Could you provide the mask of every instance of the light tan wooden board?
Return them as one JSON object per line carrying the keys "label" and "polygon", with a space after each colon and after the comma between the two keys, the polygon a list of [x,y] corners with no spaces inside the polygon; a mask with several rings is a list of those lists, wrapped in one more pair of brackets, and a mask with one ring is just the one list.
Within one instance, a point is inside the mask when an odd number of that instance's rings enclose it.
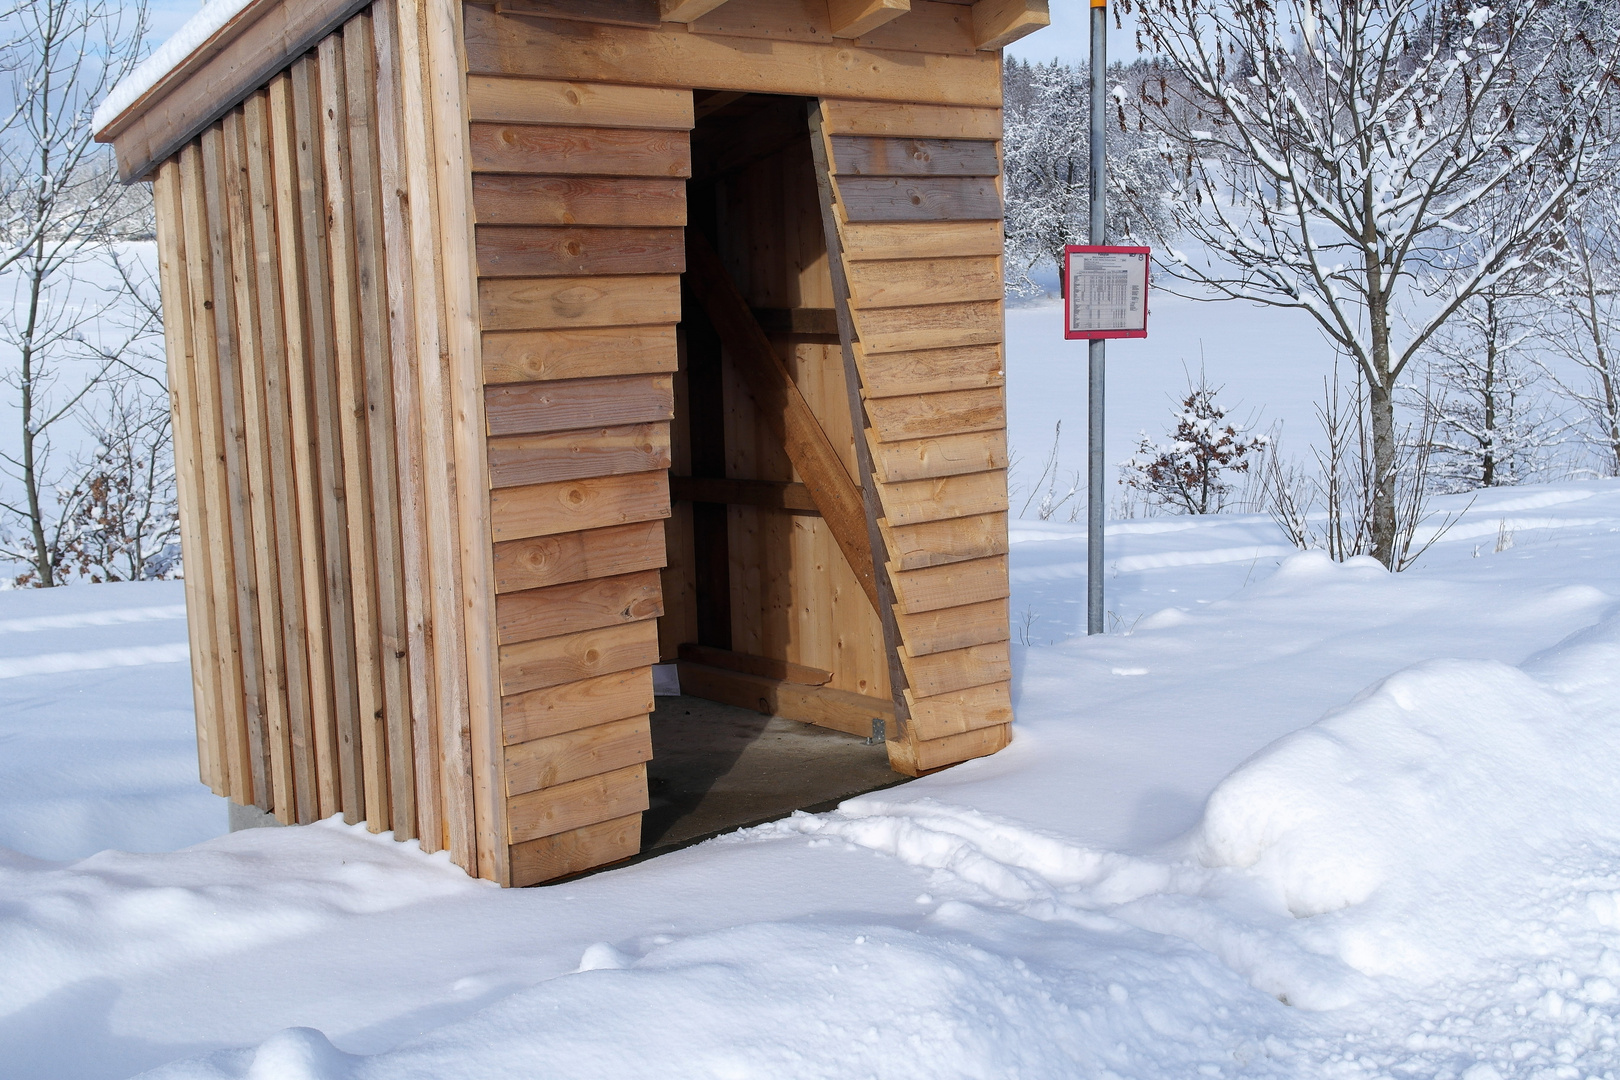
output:
{"label": "light tan wooden board", "polygon": [[825,128],[830,135],[861,135],[915,138],[1000,139],[1002,135],[1002,118],[998,100],[989,107],[953,107],[943,104],[920,104],[925,98],[900,99],[909,103],[897,105],[884,101],[855,99],[839,100],[837,94],[825,94],[822,106]]}
{"label": "light tan wooden board", "polygon": [[649,717],[635,716],[505,748],[503,773],[508,796],[551,787],[652,760]]}
{"label": "light tan wooden board", "polygon": [[873,719],[894,717],[894,702],[827,686],[813,686],[682,661],[679,665],[679,675],[683,692],[760,712],[865,737],[873,735]]}
{"label": "light tan wooden board", "polygon": [[501,694],[508,696],[529,690],[575,682],[595,676],[647,666],[657,662],[656,624],[649,620],[547,639],[500,647]]}
{"label": "light tan wooden board", "polygon": [[492,436],[534,434],[623,425],[648,424],[673,418],[672,386],[669,374],[616,376],[487,386],[484,395],[488,433]]}
{"label": "light tan wooden board", "polygon": [[688,178],[691,174],[690,150],[685,132],[604,127],[593,128],[546,125],[473,123],[469,132],[470,164],[475,173]]}
{"label": "light tan wooden board", "polygon": [[881,444],[868,430],[867,437],[872,449],[876,471],[880,481],[893,484],[933,477],[951,476],[1006,469],[1008,460],[1005,431],[979,432]]}
{"label": "light tan wooden board", "polygon": [[868,357],[883,353],[903,352],[986,344],[1001,344],[1004,330],[1002,304],[998,299],[949,304],[858,310],[855,314],[863,352]]}
{"label": "light tan wooden board", "polygon": [[1010,651],[1008,642],[1003,641],[921,656],[912,657],[902,649],[901,654],[911,689],[919,701],[926,703],[931,698],[991,683],[1008,683],[1011,678]]}
{"label": "light tan wooden board", "polygon": [[491,486],[498,488],[584,478],[637,473],[670,467],[668,422],[595,429],[490,438],[489,445]]}
{"label": "light tan wooden board", "polygon": [[985,472],[894,483],[879,483],[878,487],[887,520],[892,527],[1008,510],[1006,479],[1004,471],[992,470]]}
{"label": "light tan wooden board", "polygon": [[664,525],[657,519],[642,522],[499,543],[495,548],[496,590],[502,594],[563,583],[658,568],[664,565]]}
{"label": "light tan wooden board", "polygon": [[1005,289],[1000,259],[993,256],[966,256],[885,261],[867,261],[851,264],[849,276],[853,307],[864,310],[921,305],[934,305],[969,301],[1000,300]]}
{"label": "light tan wooden board", "polygon": [[1006,554],[1008,550],[1007,513],[998,512],[890,528],[885,520],[881,523],[892,568],[899,571],[908,571]]}
{"label": "light tan wooden board", "polygon": [[934,610],[916,615],[897,614],[897,620],[907,653],[916,657],[1010,639],[1009,603],[1004,599]]}
{"label": "light tan wooden board", "polygon": [[503,698],[503,738],[507,745],[527,742],[619,719],[651,713],[655,707],[650,667],[643,666],[544,687]]}
{"label": "light tan wooden board", "polygon": [[510,846],[511,884],[515,887],[533,885],[629,858],[639,852],[641,832],[641,814],[637,812],[622,817]]}
{"label": "light tan wooden board", "polygon": [[1003,233],[1001,223],[996,221],[973,221],[969,222],[936,222],[923,227],[913,223],[892,223],[842,224],[840,231],[846,260],[851,264],[875,260],[954,258],[972,256],[1000,257],[1003,252]]}
{"label": "light tan wooden board", "polygon": [[668,517],[670,511],[667,472],[656,472],[575,480],[494,490],[489,497],[492,536],[496,542],[625,524]]}
{"label": "light tan wooden board", "polygon": [[655,569],[616,576],[555,585],[498,596],[496,602],[497,636],[502,645],[561,635],[655,618],[662,613],[658,574]]}
{"label": "light tan wooden board", "polygon": [[478,284],[478,304],[484,331],[674,324],[680,321],[679,277],[666,275],[570,277],[483,280]]}
{"label": "light tan wooden board", "polygon": [[469,5],[466,9],[467,58],[471,74],[520,75],[555,79],[675,87],[701,86],[721,90],[898,101],[934,101],[999,109],[1001,98],[999,57],[985,52],[959,56],[888,52],[840,43],[832,47],[818,42],[778,41],[766,49],[726,37],[688,32],[681,24],[646,29],[497,14],[492,8]]}
{"label": "light tan wooden board", "polygon": [[949,347],[922,351],[866,354],[857,344],[856,353],[864,394],[869,399],[1003,386],[1005,370],[1003,346],[996,344]]}
{"label": "light tan wooden board", "polygon": [[575,226],[683,226],[686,222],[685,179],[531,175],[478,174],[473,177],[473,203],[478,223]]}
{"label": "light tan wooden board", "polygon": [[994,682],[920,699],[908,692],[908,700],[911,706],[912,720],[919,742],[1010,723],[1012,719],[1010,700],[1010,683]]}
{"label": "light tan wooden board", "polygon": [[974,758],[992,755],[1010,744],[1012,738],[1010,725],[999,725],[918,743],[913,752],[912,762],[916,773],[928,772]]}
{"label": "light tan wooden board", "polygon": [[657,326],[613,326],[602,328],[538,330],[483,334],[483,355],[485,384],[495,384],[589,377],[674,372],[677,366],[676,331],[673,325]]}
{"label": "light tan wooden board", "polygon": [[692,94],[673,89],[472,75],[467,82],[469,116],[475,122],[501,122],[599,127],[688,130],[694,125]]}
{"label": "light tan wooden board", "polygon": [[646,810],[648,806],[645,764],[637,764],[622,769],[511,797],[507,800],[508,842],[515,844],[619,818]]}
{"label": "light tan wooden board", "polygon": [[1006,421],[1002,390],[999,386],[975,389],[869,399],[866,403],[867,415],[872,425],[871,431],[883,444],[974,432],[997,431],[1004,429]]}
{"label": "light tan wooden board", "polygon": [[479,225],[476,233],[478,268],[481,277],[679,274],[685,270],[683,232],[677,228],[638,228],[591,226],[586,227],[511,225]]}

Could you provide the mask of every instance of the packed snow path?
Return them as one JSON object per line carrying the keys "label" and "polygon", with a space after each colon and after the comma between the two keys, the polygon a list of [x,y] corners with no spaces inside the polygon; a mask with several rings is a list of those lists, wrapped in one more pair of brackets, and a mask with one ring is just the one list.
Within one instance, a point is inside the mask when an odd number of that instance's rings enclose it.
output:
{"label": "packed snow path", "polygon": [[[234,834],[166,854],[85,853],[87,845],[147,847],[223,824],[218,800],[178,801],[193,764],[183,662],[1,679],[7,754],[0,770],[7,854],[0,867],[0,1076],[107,1077],[497,1077],[532,1072],[568,1077],[1613,1077],[1620,1063],[1620,621],[1620,483],[1589,483],[1488,493],[1411,574],[1284,553],[1269,522],[1254,518],[1120,522],[1112,528],[1110,604],[1123,635],[1083,638],[1083,538],[1076,526],[1018,524],[1013,546],[1018,739],[1005,753],[888,791],[559,887],[505,892],[467,879],[445,861],[338,824]],[[93,621],[92,610],[157,611],[179,599],[161,586],[139,596],[90,588],[0,597],[0,659],[163,646],[180,622]],[[132,826],[105,807],[140,807],[146,790],[167,808]],[[100,781],[63,787],[79,756]],[[21,828],[10,822],[47,795],[57,801]],[[75,691],[95,685],[93,711]]]}

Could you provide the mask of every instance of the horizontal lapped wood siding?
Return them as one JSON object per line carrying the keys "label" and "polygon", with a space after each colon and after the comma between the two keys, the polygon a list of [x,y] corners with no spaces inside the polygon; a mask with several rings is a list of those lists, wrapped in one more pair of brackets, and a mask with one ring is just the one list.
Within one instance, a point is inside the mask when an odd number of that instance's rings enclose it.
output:
{"label": "horizontal lapped wood siding", "polygon": [[443,497],[454,471],[439,364],[418,364],[422,344],[442,331],[441,285],[434,276],[441,235],[410,216],[411,175],[423,208],[433,204],[424,131],[423,56],[402,50],[393,0],[378,0],[159,165],[154,176],[202,775],[213,790],[293,824],[336,815],[449,854],[469,872],[499,876],[477,857],[460,567],[449,557],[461,528]]}
{"label": "horizontal lapped wood siding", "polygon": [[999,167],[1000,110],[919,105],[898,109],[866,102],[823,100],[824,126],[857,340],[853,348],[862,386],[890,580],[893,587],[910,719],[904,744],[890,746],[905,771],[924,771],[998,750],[1010,740],[1010,659],[1008,649],[1007,498]]}
{"label": "horizontal lapped wood siding", "polygon": [[663,522],[669,515],[670,430],[684,254],[685,178],[690,175],[691,94],[685,91],[473,74],[469,81],[471,156],[495,579],[504,779],[513,885],[529,884],[633,855],[640,847],[640,812],[648,806],[644,764],[650,757],[651,665],[658,660],[656,620],[663,612],[659,572],[665,564]]}

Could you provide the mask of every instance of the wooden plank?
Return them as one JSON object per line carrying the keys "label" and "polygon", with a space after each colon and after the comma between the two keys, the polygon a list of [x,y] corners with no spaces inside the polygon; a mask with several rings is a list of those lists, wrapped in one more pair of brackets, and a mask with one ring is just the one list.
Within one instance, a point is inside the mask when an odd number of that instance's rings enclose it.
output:
{"label": "wooden plank", "polygon": [[1010,686],[1009,682],[994,682],[936,696],[921,698],[909,695],[913,719],[920,742],[1011,723]]}
{"label": "wooden plank", "polygon": [[469,738],[471,746],[476,839],[479,875],[502,884],[509,883],[505,819],[507,804],[500,794],[498,654],[494,643],[492,542],[487,520],[487,464],[481,378],[479,308],[476,292],[467,128],[465,47],[462,5],[452,0],[425,0],[425,35],[423,55],[433,126],[433,158],[439,215],[437,238],[443,264],[444,349],[448,358],[449,433],[454,471],[454,510],[460,561],[460,616],[463,620]]}
{"label": "wooden plank", "polygon": [[296,348],[289,339],[302,333],[302,327],[288,328],[280,275],[280,188],[274,160],[276,142],[271,90],[247,99],[244,115],[261,325],[266,333],[263,370],[266,396],[266,430],[272,457],[268,467],[276,512],[271,532],[276,550],[281,612],[276,632],[281,634],[287,684],[290,750],[295,801],[293,820],[305,824],[319,819],[314,716],[316,681],[311,669],[301,533],[294,432],[291,425],[291,358],[302,357],[301,342]]}
{"label": "wooden plank", "polygon": [[715,252],[700,232],[688,229],[687,249],[694,272],[685,277],[746,379],[759,414],[781,444],[815,502],[845,558],[875,608],[879,604],[860,493],[822,427],[775,352]]}
{"label": "wooden plank", "polygon": [[694,126],[692,94],[672,89],[473,75],[467,81],[468,112],[472,122],[482,122],[686,130]]}
{"label": "wooden plank", "polygon": [[530,690],[576,682],[592,677],[651,665],[658,661],[656,625],[653,621],[641,621],[558,637],[499,647],[501,695],[508,696]]}
{"label": "wooden plank", "polygon": [[658,617],[663,611],[657,570],[647,570],[615,576],[561,584],[499,595],[495,606],[498,641],[503,645],[559,636]]}
{"label": "wooden plank", "polygon": [[1001,196],[995,181],[991,178],[950,176],[897,178],[888,177],[843,176],[837,182],[839,204],[844,221],[852,223],[879,222],[914,222],[1001,220],[1003,214]]}
{"label": "wooden plank", "polygon": [[680,274],[685,270],[684,239],[680,228],[640,228],[479,225],[476,233],[478,270],[482,277],[519,277],[630,274]]}
{"label": "wooden plank", "polygon": [[424,505],[423,456],[412,257],[408,202],[408,168],[404,122],[396,3],[392,0],[375,0],[372,13],[377,69],[377,132],[382,200],[395,430],[406,641],[404,645],[409,683],[410,725],[416,787],[416,832],[421,850],[430,854],[443,849],[445,834],[435,681],[432,657],[431,581]]}
{"label": "wooden plank", "polygon": [[986,470],[1005,469],[1007,465],[1007,450],[1004,430],[937,437],[904,442],[880,443],[868,433],[879,479],[888,483],[981,472]]}
{"label": "wooden plank", "polygon": [[671,275],[632,275],[506,279],[483,280],[478,283],[478,304],[483,330],[541,329],[675,324],[681,320],[679,278]]}
{"label": "wooden plank", "polygon": [[347,520],[350,568],[350,598],[355,640],[354,676],[358,710],[352,753],[358,758],[365,819],[368,831],[386,831],[391,818],[385,698],[382,681],[375,546],[372,539],[372,476],[370,471],[365,376],[366,327],[361,305],[353,181],[354,151],[350,141],[343,38],[337,35],[324,39],[317,50],[326,187],[336,393],[336,421],[340,438],[341,497]]}
{"label": "wooden plank", "polygon": [[[405,174],[416,356],[417,401],[421,434],[424,531],[431,577],[427,585],[436,729],[434,745],[439,768],[445,843],[453,862],[475,875],[480,874],[478,818],[474,788],[472,692],[461,567],[462,550],[458,519],[460,489],[456,472],[453,387],[448,365],[463,341],[460,330],[452,335],[441,254],[439,173],[441,148],[435,134],[443,93],[455,100],[459,84],[435,83],[431,53],[439,49],[440,35],[430,32],[422,0],[397,0],[401,132]],[[442,121],[451,124],[442,152],[465,153],[460,116]],[[450,191],[451,214],[457,213],[458,194]],[[490,840],[488,822],[482,837]]]}
{"label": "wooden plank", "polygon": [[565,80],[674,87],[704,87],[720,90],[904,102],[929,101],[998,109],[1002,101],[998,58],[992,54],[952,55],[880,51],[853,44],[834,51],[814,42],[775,40],[768,49],[742,47],[723,37],[689,32],[679,25],[650,28],[599,25],[555,19],[519,18],[470,5],[466,10],[467,63],[470,74],[523,75]]}
{"label": "wooden plank", "polygon": [[683,661],[679,662],[679,677],[683,692],[716,701],[867,738],[873,734],[873,719],[893,720],[894,708],[893,701],[826,686],[804,685],[747,673]]}
{"label": "wooden plank", "polygon": [[845,260],[852,264],[863,261],[974,256],[1001,256],[1003,252],[1002,225],[992,221],[936,222],[923,229],[908,223],[845,224],[841,229]]}
{"label": "wooden plank", "polygon": [[484,334],[483,357],[485,384],[494,384],[588,377],[674,372],[679,364],[674,325],[520,331]]}
{"label": "wooden plank", "polygon": [[992,755],[1011,743],[1011,725],[998,725],[918,743],[914,750],[912,775],[918,775],[974,758]]}
{"label": "wooden plank", "polygon": [[508,801],[508,842],[516,844],[645,811],[648,806],[645,764],[637,764],[623,769],[512,797]]}
{"label": "wooden plank", "polygon": [[727,0],[658,0],[659,17],[662,21],[689,24],[721,6]]}
{"label": "wooden plank", "polygon": [[998,469],[986,472],[911,481],[894,484],[880,482],[877,487],[890,526],[905,525],[1007,510],[1006,474]]}
{"label": "wooden plank", "polygon": [[125,182],[145,177],[153,166],[169,157],[211,123],[349,18],[366,0],[259,0],[246,6],[96,134],[97,140],[115,142],[120,176]]}
{"label": "wooden plank", "polygon": [[666,472],[657,472],[575,480],[494,490],[488,497],[493,540],[504,541],[659,519],[669,516],[669,498]]}
{"label": "wooden plank", "polygon": [[173,431],[178,511],[183,558],[194,568],[183,580],[187,607],[195,729],[198,741],[199,777],[218,796],[228,792],[220,759],[221,737],[217,724],[221,713],[218,644],[211,635],[214,624],[213,599],[206,585],[208,574],[195,569],[207,564],[210,549],[196,418],[196,391],[192,374],[196,345],[192,326],[182,208],[183,200],[179,161],[173,158],[159,166],[153,188],[160,285],[170,317],[164,321],[165,353]]}
{"label": "wooden plank", "polygon": [[759,508],[820,515],[807,486],[796,482],[745,480],[708,477],[683,477],[671,476],[671,500],[725,505],[750,506]]}
{"label": "wooden plank", "polygon": [[653,755],[648,716],[633,716],[542,739],[509,746],[504,751],[504,780],[508,796],[551,787],[651,760]]}
{"label": "wooden plank", "polygon": [[499,488],[667,469],[671,464],[669,423],[658,422],[578,431],[498,437],[489,440],[490,480],[492,488]]}
{"label": "wooden plank", "polygon": [[869,309],[982,300],[1001,300],[1005,289],[1000,258],[970,255],[962,258],[916,259],[893,261],[869,261],[853,264],[850,270],[852,302],[856,308]]}
{"label": "wooden plank", "polygon": [[495,10],[500,13],[526,17],[541,17],[567,19],[616,25],[655,27],[660,22],[658,0],[495,0]]}
{"label": "wooden plank", "polygon": [[497,592],[501,594],[573,581],[661,568],[665,563],[663,522],[654,520],[611,527],[501,543],[496,545],[494,555]]}
{"label": "wooden plank", "polygon": [[278,546],[273,541],[278,514],[271,478],[277,470],[271,452],[265,367],[280,358],[281,342],[278,307],[261,286],[257,241],[270,230],[255,228],[255,197],[249,175],[249,157],[261,159],[248,148],[247,112],[262,120],[264,100],[257,94],[224,120],[224,179],[238,345],[241,434],[251,535],[259,540],[253,546],[253,589],[258,625],[265,733],[267,808],[283,825],[296,821],[291,722],[287,694],[289,679],[284,646]]}
{"label": "wooden plank", "polygon": [[471,169],[483,173],[685,178],[691,176],[691,155],[686,133],[663,130],[473,123],[470,132]]}
{"label": "wooden plank", "polygon": [[1050,24],[1049,0],[977,0],[972,9],[973,34],[977,47],[982,50],[998,50]]}
{"label": "wooden plank", "polygon": [[521,743],[618,719],[651,713],[655,707],[650,667],[642,666],[555,685],[505,697],[502,703],[504,741],[507,745]]}
{"label": "wooden plank", "polygon": [[917,615],[896,615],[907,654],[916,657],[1010,639],[1009,606],[1007,600],[993,600],[974,604],[941,609]]}
{"label": "wooden plank", "polygon": [[531,434],[667,421],[673,417],[673,394],[670,374],[614,376],[486,386],[484,396],[488,431],[491,436]]}
{"label": "wooden plank", "polygon": [[1004,554],[1008,552],[1007,513],[1001,512],[895,527],[882,523],[892,567],[897,570],[912,570]]}
{"label": "wooden plank", "polygon": [[998,387],[1004,384],[1005,368],[1002,345],[990,344],[907,352],[866,354],[857,348],[857,357],[864,393],[868,400],[910,394],[923,394],[988,387]]}
{"label": "wooden plank", "polygon": [[417,837],[415,760],[412,743],[411,690],[407,665],[409,630],[404,593],[404,563],[393,388],[394,380],[383,217],[385,196],[377,141],[378,107],[375,95],[378,81],[371,15],[362,13],[347,23],[343,35],[351,168],[357,293],[362,340],[363,382],[371,496],[371,538],[374,546],[375,592],[383,714],[377,732],[387,745],[388,825],[397,841]]}
{"label": "wooden plank", "polygon": [[919,104],[914,102],[933,100],[923,95],[909,99],[905,105],[869,99],[839,100],[836,94],[823,95],[822,109],[826,131],[832,135],[860,135],[918,139],[960,139],[999,140],[1002,136],[1002,117],[998,101],[985,103],[993,107],[958,108],[943,104]]}
{"label": "wooden plank", "polygon": [[625,178],[480,174],[473,177],[473,202],[478,223],[583,226],[683,226],[686,221],[686,182],[682,179],[650,178]]}
{"label": "wooden plank", "polygon": [[870,430],[879,442],[887,443],[973,432],[1004,430],[1006,419],[1001,387],[986,388],[868,399],[867,412],[872,426]]}
{"label": "wooden plank", "polygon": [[837,38],[858,38],[911,11],[911,0],[828,0],[827,6],[832,35]]}
{"label": "wooden plank", "polygon": [[834,175],[842,176],[949,176],[994,177],[1001,173],[996,141],[989,140],[906,138],[857,135],[834,135],[832,141]]}
{"label": "wooden plank", "polygon": [[224,465],[222,513],[231,525],[226,587],[235,592],[234,623],[231,629],[239,643],[243,707],[242,754],[245,784],[237,800],[269,811],[272,801],[267,772],[269,765],[254,546],[252,538],[249,483],[245,458],[245,432],[241,392],[242,346],[256,347],[256,342],[240,340],[232,268],[227,181],[226,136],[223,125],[216,125],[203,134],[201,158],[212,296],[205,306],[211,308],[214,327],[214,363],[217,388],[220,458]]}
{"label": "wooden plank", "polygon": [[933,697],[992,683],[1008,683],[1012,677],[1008,642],[996,642],[911,658],[903,649],[901,655],[912,691],[924,702]]}
{"label": "wooden plank", "polygon": [[868,357],[884,353],[916,351],[981,344],[1000,344],[1003,339],[1003,314],[1001,300],[923,306],[862,310],[855,313],[863,354]]}
{"label": "wooden plank", "polygon": [[[302,257],[299,294],[305,309],[308,340],[304,363],[308,412],[303,429],[312,444],[312,470],[317,482],[324,583],[333,708],[326,731],[318,731],[318,766],[330,785],[336,807],[351,825],[364,818],[363,781],[357,758],[360,722],[356,674],[356,641],[352,608],[348,529],[337,404],[336,368],[326,186],[323,156],[319,66],[312,55],[295,63],[291,70],[291,98],[298,187],[299,252]],[[299,408],[295,401],[295,434],[299,433]]]}
{"label": "wooden plank", "polygon": [[514,845],[510,847],[511,883],[515,888],[534,885],[626,859],[638,853],[641,839],[641,814],[637,812],[622,817]]}
{"label": "wooden plank", "polygon": [[838,327],[835,309],[829,308],[752,308],[752,313],[763,331],[768,335],[823,337],[831,339],[828,343],[836,343],[838,336]]}
{"label": "wooden plank", "polygon": [[819,686],[831,682],[832,672],[771,657],[758,656],[690,643],[679,645],[678,656],[683,661],[740,672],[800,685]]}

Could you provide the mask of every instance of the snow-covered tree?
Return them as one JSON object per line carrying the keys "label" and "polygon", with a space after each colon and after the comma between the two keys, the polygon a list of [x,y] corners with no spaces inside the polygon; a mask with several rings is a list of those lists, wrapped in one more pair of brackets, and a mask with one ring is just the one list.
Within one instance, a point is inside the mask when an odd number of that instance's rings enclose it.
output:
{"label": "snow-covered tree", "polygon": [[1227,409],[1216,400],[1220,387],[1212,387],[1201,372],[1195,384],[1189,379],[1188,393],[1172,412],[1174,424],[1163,443],[1141,432],[1137,452],[1122,467],[1122,483],[1143,492],[1152,502],[1175,513],[1204,514],[1220,512],[1233,489],[1228,476],[1247,473],[1263,451],[1269,440],[1230,419]]}
{"label": "snow-covered tree", "polygon": [[[1073,67],[1055,60],[1046,64],[1009,59],[1004,72],[1004,164],[1006,257],[1009,287],[1016,292],[1039,292],[1029,274],[1040,265],[1061,268],[1065,245],[1089,243],[1089,149],[1090,145],[1089,72],[1085,66]],[[1108,242],[1128,242],[1168,228],[1169,215],[1163,199],[1170,178],[1153,139],[1137,124],[1128,123],[1124,108],[1116,103],[1116,114],[1107,126],[1108,154]],[[1124,70],[1115,65],[1113,72],[1123,78]]]}
{"label": "snow-covered tree", "polygon": [[72,498],[81,474],[53,449],[53,433],[81,419],[110,381],[128,369],[156,324],[137,313],[131,325],[121,325],[133,302],[114,256],[116,244],[151,228],[142,192],[132,193],[119,182],[109,150],[94,143],[91,117],[94,106],[139,60],[147,24],[144,3],[126,6],[107,0],[20,0],[0,18],[0,80],[9,99],[0,120],[0,286],[0,339],[6,367],[0,379],[15,391],[16,434],[0,455],[14,488],[4,492],[5,554],[30,566],[22,578],[41,587],[59,583],[73,522]]}
{"label": "snow-covered tree", "polygon": [[1544,326],[1543,343],[1551,357],[1565,362],[1553,371],[1556,384],[1583,416],[1585,439],[1596,450],[1608,475],[1620,475],[1620,192],[1612,185],[1594,192],[1571,217],[1566,231],[1567,243],[1559,253],[1565,271],[1553,300],[1553,311]]}
{"label": "snow-covered tree", "polygon": [[1459,491],[1527,482],[1549,465],[1549,455],[1566,440],[1568,426],[1550,406],[1542,389],[1542,371],[1529,356],[1536,336],[1536,320],[1545,301],[1530,299],[1500,282],[1472,296],[1431,340],[1421,370],[1423,383],[1405,386],[1415,408],[1432,413],[1428,436],[1433,456],[1429,476],[1437,491]]}
{"label": "snow-covered tree", "polygon": [[1464,305],[1556,241],[1560,219],[1608,167],[1613,150],[1602,122],[1614,99],[1617,41],[1594,21],[1611,17],[1597,7],[1553,0],[1523,0],[1497,8],[1432,0],[1282,0],[1225,4],[1191,0],[1130,0],[1144,44],[1178,73],[1155,98],[1154,86],[1138,90],[1177,179],[1171,200],[1183,238],[1168,250],[1160,267],[1200,297],[1235,298],[1300,309],[1310,314],[1337,351],[1352,359],[1366,384],[1374,477],[1371,513],[1372,553],[1390,567],[1398,565],[1396,384],[1414,358]]}

